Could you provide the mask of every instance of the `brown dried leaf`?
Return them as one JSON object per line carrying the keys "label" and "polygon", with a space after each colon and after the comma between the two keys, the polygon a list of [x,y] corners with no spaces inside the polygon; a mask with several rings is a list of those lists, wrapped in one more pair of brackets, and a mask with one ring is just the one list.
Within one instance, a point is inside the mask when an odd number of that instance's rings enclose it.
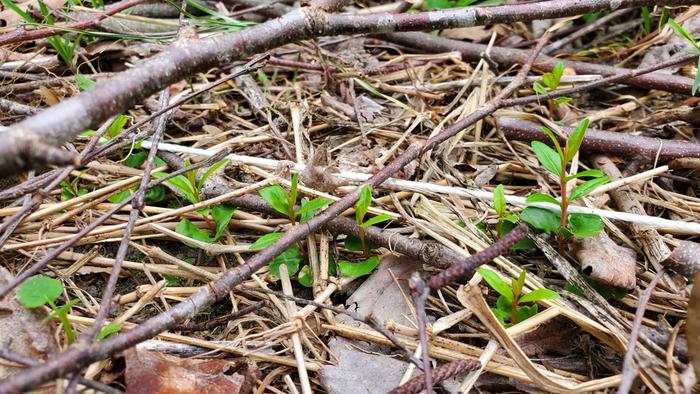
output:
{"label": "brown dried leaf", "polygon": [[474,26],[472,27],[468,27],[448,29],[442,31],[440,35],[444,37],[461,40],[469,40],[473,42],[481,42],[488,39],[492,34],[491,30],[487,30],[484,26]]}
{"label": "brown dried leaf", "polygon": [[251,392],[259,373],[255,364],[251,361],[243,359],[232,361],[218,359],[214,360],[183,359],[154,352],[131,349],[125,352],[126,366],[126,385],[128,394],[139,394],[143,393],[156,394],[160,393],[179,394],[231,394]]}
{"label": "brown dried leaf", "polygon": [[681,241],[680,244],[663,263],[667,266],[690,280],[692,280],[700,267],[700,244],[690,241]]}
{"label": "brown dried leaf", "polygon": [[587,238],[577,239],[574,245],[574,251],[581,264],[583,271],[594,279],[606,284],[621,288],[632,289],[635,285],[635,276],[636,254],[634,250],[616,244],[609,238],[605,232],[601,232],[597,236]]}
{"label": "brown dried leaf", "polygon": [[[13,339],[8,347],[11,351],[39,361],[46,359],[49,355],[56,352],[57,348],[53,339],[50,324],[42,324],[42,313],[26,309],[18,302],[14,292],[0,301],[0,346],[7,346],[8,339]],[[0,381],[12,375],[23,372],[25,367],[17,367],[10,363],[2,362],[0,366]],[[0,266],[0,288],[4,286],[15,278],[4,268]],[[56,392],[48,388],[46,392]],[[36,392],[44,392],[42,389]]]}
{"label": "brown dried leaf", "polygon": [[696,376],[700,376],[700,286],[697,285],[700,283],[700,273],[695,275],[695,284],[692,289],[688,306],[687,321],[687,333],[688,351]]}

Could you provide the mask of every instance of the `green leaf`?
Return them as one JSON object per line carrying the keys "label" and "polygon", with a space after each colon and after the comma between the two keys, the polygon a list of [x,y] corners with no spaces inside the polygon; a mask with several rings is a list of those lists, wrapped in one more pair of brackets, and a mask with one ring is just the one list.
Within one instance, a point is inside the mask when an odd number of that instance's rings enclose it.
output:
{"label": "green leaf", "polygon": [[112,203],[117,204],[122,202],[131,196],[132,192],[129,188],[118,193],[113,195],[108,198],[108,201]]}
{"label": "green leaf", "polygon": [[32,17],[10,0],[2,0],[2,2],[6,7],[10,9],[21,17],[27,22],[30,24],[32,24],[36,23]]}
{"label": "green leaf", "polygon": [[554,80],[555,86],[551,89],[556,89],[558,86],[562,78],[565,67],[563,62],[559,62],[552,68],[552,73]]}
{"label": "green leaf", "polygon": [[543,94],[547,94],[547,90],[544,86],[537,82],[536,82],[534,83],[533,84],[533,89],[536,93]]}
{"label": "green leaf", "polygon": [[126,124],[128,120],[128,118],[124,115],[119,114],[116,119],[112,122],[107,131],[107,133],[110,137],[114,137],[123,129]]}
{"label": "green leaf", "polygon": [[148,156],[148,152],[136,152],[128,156],[124,162],[128,167],[135,168],[140,168],[145,162]]}
{"label": "green leaf", "polygon": [[506,211],[506,202],[503,185],[499,184],[494,191],[493,197],[494,195],[493,205],[494,209],[499,217],[505,215]]}
{"label": "green leaf", "polygon": [[380,261],[379,256],[373,256],[368,259],[360,262],[354,263],[346,261],[338,262],[338,267],[341,273],[346,277],[350,277],[354,278],[366,275],[370,273],[379,265]]}
{"label": "green leaf", "polygon": [[292,176],[290,191],[289,196],[288,194],[289,202],[289,206],[292,207],[296,204],[298,189],[298,180],[299,176],[298,173],[293,173]]}
{"label": "green leaf", "polygon": [[552,142],[552,143],[560,157],[560,158],[565,156],[564,155],[557,137],[554,133],[553,131],[546,127],[542,127],[541,130],[549,137]]}
{"label": "green leaf", "polygon": [[260,250],[265,248],[271,245],[284,235],[280,232],[274,232],[265,235],[257,239],[249,248],[252,250]]}
{"label": "green leaf", "polygon": [[104,327],[98,334],[96,338],[99,341],[104,339],[111,335],[120,331],[122,327],[123,326],[119,323],[113,322]]}
{"label": "green leaf", "polygon": [[280,186],[275,184],[264,188],[259,190],[259,193],[262,198],[271,205],[279,212],[286,216],[289,214],[288,195],[286,191]]}
{"label": "green leaf", "polygon": [[199,181],[198,184],[198,188],[201,189],[208,178],[216,171],[223,166],[224,166],[230,161],[227,159],[225,159],[218,162],[213,165],[201,176]]}
{"label": "green leaf", "polygon": [[505,297],[508,301],[512,303],[514,298],[513,293],[510,287],[498,274],[491,270],[486,268],[477,268],[477,271],[492,288],[501,295]]}
{"label": "green leaf", "polygon": [[363,228],[363,229],[385,221],[392,220],[393,218],[391,215],[387,214],[383,214],[374,217],[361,224],[360,227]]}
{"label": "green leaf", "polygon": [[562,171],[561,160],[559,156],[556,151],[547,145],[538,141],[533,141],[531,144],[532,149],[536,155],[539,162],[548,170],[554,174],[558,177],[561,177]]}
{"label": "green leaf", "polygon": [[643,27],[644,35],[649,35],[651,32],[651,22],[650,13],[648,7],[644,6],[640,8],[642,9],[641,10],[643,22]]}
{"label": "green leaf", "polygon": [[549,234],[557,231],[560,225],[561,219],[560,213],[547,210],[542,208],[534,207],[526,207],[520,215],[520,219],[534,228],[541,230]]}
{"label": "green leaf", "polygon": [[214,207],[211,212],[213,218],[215,223],[216,228],[216,232],[214,236],[214,241],[216,241],[221,237],[223,233],[227,228],[229,224],[235,209],[234,207],[223,204],[219,204]]}
{"label": "green leaf", "polygon": [[500,294],[497,300],[497,309],[508,313],[507,318],[510,315],[512,306],[512,302],[510,301],[505,297],[501,295]]}
{"label": "green leaf", "polygon": [[543,202],[554,204],[558,206],[561,206],[561,202],[554,198],[554,197],[541,193],[534,193],[526,198],[526,203],[530,204],[534,203]]}
{"label": "green leaf", "polygon": [[528,319],[529,318],[537,314],[538,312],[538,305],[536,304],[531,305],[533,306],[526,306],[518,307],[517,311],[516,312],[516,318],[518,323]]}
{"label": "green leaf", "polygon": [[533,302],[546,299],[555,299],[561,297],[558,293],[552,290],[546,289],[536,289],[522,296],[519,300],[519,304],[529,302]]}
{"label": "green leaf", "polygon": [[152,202],[159,202],[164,200],[167,191],[165,187],[161,184],[162,185],[157,185],[151,188],[146,192],[145,197],[146,200]]}
{"label": "green leaf", "polygon": [[312,287],[313,285],[313,277],[311,269],[309,265],[305,265],[299,272],[298,277],[298,281],[302,286],[307,287]]}
{"label": "green leaf", "polygon": [[572,101],[573,99],[572,97],[566,96],[562,96],[554,99],[555,104],[558,104],[556,105],[567,103]]}
{"label": "green leaf", "polygon": [[321,197],[318,197],[306,202],[301,201],[303,202],[299,210],[295,212],[295,216],[299,216],[308,212],[314,212],[323,207],[327,205],[332,203],[333,201],[329,199]]}
{"label": "green leaf", "polygon": [[542,76],[542,80],[545,85],[551,90],[555,90],[557,86],[554,75],[550,73],[546,73]]}
{"label": "green leaf", "polygon": [[515,297],[519,297],[522,291],[524,285],[526,273],[523,269],[519,274],[518,278],[511,278],[511,285],[514,296]]}
{"label": "green leaf", "polygon": [[587,128],[590,122],[588,118],[584,118],[577,126],[571,134],[568,139],[566,144],[567,148],[565,149],[567,153],[566,162],[570,161],[578,151],[582,142]]}
{"label": "green leaf", "polygon": [[334,256],[332,254],[327,258],[329,259],[328,264],[328,276],[333,277],[337,276],[337,264]]}
{"label": "green leaf", "polygon": [[88,78],[85,75],[77,73],[79,74],[75,74],[74,79],[76,84],[79,88],[79,89],[84,91],[93,88],[96,84],[97,83],[93,81]]}
{"label": "green leaf", "polygon": [[507,326],[505,320],[510,318],[512,316],[511,315],[510,311],[507,311],[496,308],[491,308],[491,310],[494,315],[497,319],[503,326]]}
{"label": "green leaf", "polygon": [[691,91],[692,96],[695,96],[697,91],[700,86],[700,57],[699,55],[698,62],[696,76],[694,80],[694,82]]}
{"label": "green leaf", "polygon": [[689,43],[695,47],[695,48],[700,50],[700,46],[698,44],[683,27],[676,23],[673,19],[669,19],[667,22],[680,36],[686,39]]}
{"label": "green leaf", "polygon": [[596,178],[589,180],[578,186],[572,191],[569,197],[569,201],[573,201],[586,195],[590,193],[600,186],[609,182],[610,178],[606,176],[604,177]]}
{"label": "green leaf", "polygon": [[580,238],[595,236],[604,228],[604,223],[599,215],[580,213],[574,213],[570,215],[568,222],[568,227],[574,236]]}
{"label": "green leaf", "polygon": [[[188,201],[193,204],[199,202],[198,196],[196,194],[189,181],[184,175],[178,175],[165,181],[168,184],[176,188],[182,192],[185,196]],[[168,174],[157,172],[151,175],[155,178],[162,178],[167,176]]]}
{"label": "green leaf", "polygon": [[361,188],[358,200],[356,204],[356,210],[355,212],[357,225],[361,225],[363,223],[365,215],[371,203],[372,193],[368,185],[363,185]]}
{"label": "green leaf", "polygon": [[61,294],[63,290],[63,284],[58,280],[42,275],[38,275],[30,278],[21,284],[17,292],[17,298],[22,305],[27,308],[36,308],[44,305],[49,302],[53,303]]}
{"label": "green leaf", "polygon": [[570,176],[566,177],[567,182],[573,179],[585,177],[592,177],[596,178],[601,177],[605,174],[600,170],[596,169],[589,169]]}
{"label": "green leaf", "polygon": [[[360,239],[356,237],[349,236],[345,238],[344,243],[345,248],[349,251],[363,251],[362,245]],[[379,247],[379,245],[369,241],[365,239],[366,246],[370,250],[375,249]]]}
{"label": "green leaf", "polygon": [[269,265],[269,270],[270,274],[279,279],[280,277],[279,267],[283,264],[287,267],[289,275],[292,276],[296,274],[299,269],[299,264],[302,260],[302,256],[301,252],[297,246],[293,246],[272,260]]}
{"label": "green leaf", "polygon": [[507,222],[513,223],[514,224],[518,222],[519,220],[517,216],[513,215],[507,215],[502,218],[502,219]]}
{"label": "green leaf", "polygon": [[[208,231],[199,229],[199,228],[187,219],[182,219],[176,227],[176,232],[186,237],[202,242],[208,243],[212,243],[213,241],[209,232]],[[185,242],[186,245],[190,247],[197,247]]]}

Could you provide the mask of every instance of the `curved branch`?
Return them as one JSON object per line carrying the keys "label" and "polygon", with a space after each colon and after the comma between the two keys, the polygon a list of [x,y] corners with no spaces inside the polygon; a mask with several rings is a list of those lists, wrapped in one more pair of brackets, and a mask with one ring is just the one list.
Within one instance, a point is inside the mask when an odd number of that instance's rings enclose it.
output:
{"label": "curved branch", "polygon": [[[303,7],[278,18],[245,30],[195,42],[173,44],[166,51],[145,60],[133,68],[100,82],[92,89],[26,119],[5,132],[0,143],[0,176],[46,165],[46,158],[36,154],[33,148],[37,146],[49,147],[58,146],[72,139],[81,132],[105,120],[110,116],[123,112],[152,94],[196,72],[222,65],[292,42],[324,35],[371,33],[450,28],[568,16],[591,12],[643,6],[653,3],[657,5],[683,5],[700,4],[700,0],[670,0],[662,1],[640,0],[590,0],[552,1],[488,7],[477,7],[406,14],[336,15],[326,13],[321,7],[332,9],[343,3],[326,0],[317,0],[319,7]],[[50,151],[51,164],[69,163],[73,158]]]}

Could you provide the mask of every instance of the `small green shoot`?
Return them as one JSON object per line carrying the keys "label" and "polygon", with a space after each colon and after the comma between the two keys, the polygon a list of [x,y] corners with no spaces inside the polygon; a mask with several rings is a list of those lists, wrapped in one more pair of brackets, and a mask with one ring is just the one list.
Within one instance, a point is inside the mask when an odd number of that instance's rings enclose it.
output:
{"label": "small green shoot", "polygon": [[[525,200],[529,203],[543,202],[558,205],[561,209],[560,213],[536,207],[527,207],[519,217],[531,226],[545,232],[558,234],[560,246],[565,237],[573,236],[581,238],[597,235],[604,227],[604,223],[598,215],[578,213],[568,214],[568,208],[572,202],[587,195],[610,180],[602,171],[595,169],[587,170],[571,175],[567,174],[567,166],[579,150],[589,123],[589,119],[584,119],[571,134],[562,148],[553,132],[546,128],[542,130],[548,135],[555,149],[539,141],[532,141],[531,146],[538,160],[542,166],[558,178],[561,192],[561,201],[542,193],[534,193]],[[593,178],[574,188],[569,195],[567,189],[568,182],[579,178]]]}
{"label": "small green shoot", "polygon": [[297,211],[295,208],[298,192],[298,174],[294,173],[292,176],[290,191],[289,193],[279,185],[275,184],[261,189],[259,192],[260,196],[280,213],[288,217],[292,224],[296,224],[297,216],[302,223],[312,217],[315,212],[332,202],[330,199],[319,197],[305,201],[303,198],[301,206]]}
{"label": "small green shoot", "polygon": [[511,285],[506,282],[495,272],[486,268],[478,268],[477,271],[484,279],[499,295],[496,308],[490,308],[496,317],[506,328],[525,320],[533,316],[538,313],[538,304],[526,306],[522,304],[548,299],[555,299],[560,296],[557,292],[547,289],[537,289],[525,294],[522,293],[526,276],[526,272],[522,270],[518,278],[511,278]]}
{"label": "small green shoot", "polygon": [[694,82],[692,88],[691,93],[694,97],[700,85],[700,45],[685,29],[672,19],[668,19],[667,23],[675,30],[677,34],[686,39],[693,47],[693,49],[687,50],[689,54],[699,55],[698,57],[697,70]]}
{"label": "small green shoot", "polygon": [[[548,72],[542,75],[542,81],[544,85],[537,82],[533,83],[533,90],[539,94],[546,94],[557,89],[561,81],[565,67],[563,63],[559,61],[553,68],[551,72]],[[556,106],[563,103],[570,102],[573,98],[566,96],[562,96],[553,100],[551,99],[548,100],[550,114],[552,114]]]}
{"label": "small green shoot", "polygon": [[[493,207],[497,214],[497,218],[496,231],[499,238],[500,238],[509,233],[517,225],[519,218],[507,209],[505,194],[503,185],[499,184],[494,191]],[[528,250],[534,248],[534,242],[526,236],[510,248],[513,250]]]}
{"label": "small green shoot", "polygon": [[86,171],[82,171],[78,176],[71,180],[69,177],[64,180],[60,182],[61,192],[61,201],[65,201],[87,194],[88,190],[84,188],[79,187],[78,183],[82,175]]}
{"label": "small green shoot", "polygon": [[18,288],[17,295],[18,300],[25,308],[32,309],[48,305],[52,310],[45,320],[57,319],[61,323],[68,344],[72,344],[75,340],[75,332],[68,318],[68,314],[70,310],[79,300],[71,300],[62,306],[58,307],[55,303],[64,290],[61,281],[43,275],[39,275],[30,278],[26,281]]}

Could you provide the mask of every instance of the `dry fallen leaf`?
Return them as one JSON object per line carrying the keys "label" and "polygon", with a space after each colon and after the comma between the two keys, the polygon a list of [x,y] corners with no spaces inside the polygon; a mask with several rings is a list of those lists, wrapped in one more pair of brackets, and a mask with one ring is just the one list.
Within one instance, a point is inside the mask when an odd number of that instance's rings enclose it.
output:
{"label": "dry fallen leaf", "polygon": [[667,266],[690,280],[694,278],[700,267],[700,244],[690,241],[681,241],[679,246],[675,248],[669,257],[663,262]]}
{"label": "dry fallen leaf", "polygon": [[636,254],[634,250],[617,245],[609,238],[605,232],[601,232],[597,236],[587,238],[577,239],[574,245],[574,251],[582,266],[583,272],[591,276],[591,278],[606,284],[621,288],[632,289],[635,285],[635,278]]}
{"label": "dry fallen leaf", "polygon": [[[9,350],[38,361],[43,361],[51,354],[58,351],[53,338],[50,324],[43,324],[41,321],[44,316],[41,312],[29,310],[22,306],[17,300],[14,292],[0,301],[0,346],[7,346],[10,338]],[[0,362],[0,381],[10,376],[23,371],[25,367],[18,367],[10,363]],[[13,279],[12,275],[4,268],[0,266],[0,286],[3,287]],[[46,389],[46,392],[55,392],[55,389]]]}
{"label": "dry fallen leaf", "polygon": [[214,360],[184,359],[155,352],[141,351],[131,349],[125,352],[126,366],[126,385],[128,394],[139,394],[143,393],[156,394],[160,393],[179,394],[234,394],[251,392],[254,383],[257,379],[258,371],[256,366],[252,361],[241,359],[234,361],[218,359]]}
{"label": "dry fallen leaf", "polygon": [[700,272],[695,277],[695,284],[692,289],[688,306],[687,321],[687,332],[686,332],[688,347],[688,351],[696,376],[700,376],[700,286],[696,285],[700,282]]}

